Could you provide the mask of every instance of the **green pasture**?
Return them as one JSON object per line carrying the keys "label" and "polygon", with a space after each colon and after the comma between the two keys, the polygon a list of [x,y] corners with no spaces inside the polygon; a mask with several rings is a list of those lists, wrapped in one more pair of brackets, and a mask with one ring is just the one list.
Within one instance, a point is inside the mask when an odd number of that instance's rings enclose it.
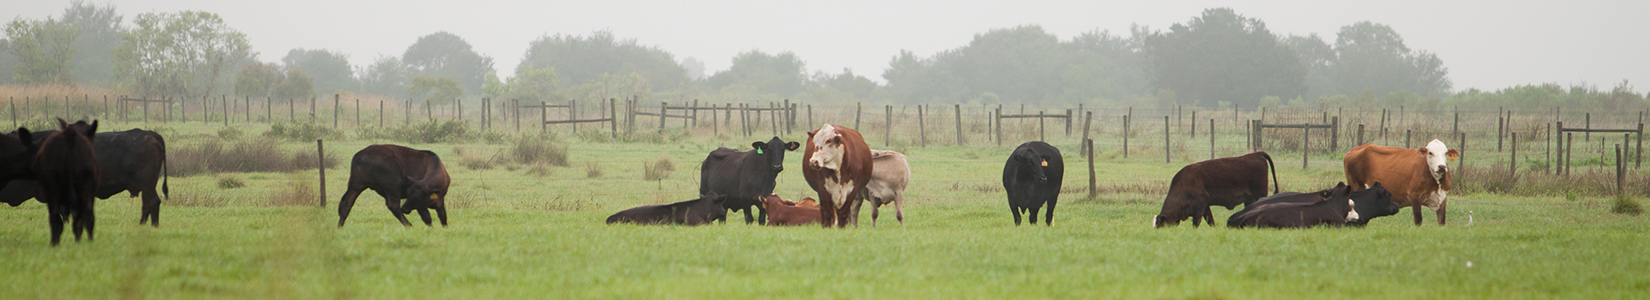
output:
{"label": "green pasture", "polygon": [[[1095,164],[1101,195],[1087,197],[1087,160],[1078,154],[1075,137],[1053,141],[1065,152],[1065,189],[1052,226],[1013,226],[1001,185],[1001,169],[1012,144],[973,147],[894,145],[908,156],[913,171],[904,225],[896,223],[888,206],[878,227],[870,227],[868,207],[858,228],[764,227],[744,224],[742,215],[730,214],[728,223],[697,227],[604,225],[607,215],[629,207],[693,199],[697,193],[699,161],[717,146],[745,148],[770,136],[666,138],[643,142],[600,139],[603,133],[559,136],[568,147],[568,165],[539,169],[499,162],[484,170],[461,167],[461,161],[501,161],[510,144],[479,139],[461,144],[409,144],[441,154],[452,176],[450,227],[402,226],[384,209],[383,199],[369,192],[360,197],[346,227],[337,228],[337,202],[347,178],[349,156],[365,145],[391,140],[329,140],[324,147],[342,160],[326,173],[326,206],[289,200],[315,188],[316,172],[204,174],[172,177],[160,229],[138,225],[139,200],[120,196],[99,202],[97,240],[49,247],[46,208],[37,202],[0,210],[0,299],[269,298],[296,299],[365,298],[552,299],[575,298],[1087,298],[1257,299],[1386,298],[1390,299],[1479,298],[1639,298],[1650,293],[1650,223],[1642,216],[1610,213],[1611,198],[1554,191],[1545,196],[1452,193],[1449,226],[1439,226],[1429,211],[1425,226],[1413,226],[1408,209],[1363,228],[1322,228],[1306,230],[1234,230],[1223,227],[1229,211],[1216,209],[1220,227],[1150,228],[1170,176],[1184,164],[1207,157],[1206,140],[1177,140],[1174,161],[1165,164],[1162,147],[1122,156],[1113,146],[1099,147]],[[1274,153],[1284,190],[1318,190],[1342,180],[1337,153],[1315,154],[1303,170],[1299,153]],[[800,176],[800,153],[790,153],[776,193],[790,200],[814,195]],[[218,126],[174,125],[164,130],[171,148],[187,147],[215,137]],[[675,167],[663,181],[643,180],[643,167],[664,159]],[[315,151],[314,142],[290,141],[269,146],[295,151]],[[1222,137],[1222,143],[1241,144],[1243,136]],[[224,188],[223,181],[243,182],[244,187]],[[254,136],[266,129],[245,129]]]}

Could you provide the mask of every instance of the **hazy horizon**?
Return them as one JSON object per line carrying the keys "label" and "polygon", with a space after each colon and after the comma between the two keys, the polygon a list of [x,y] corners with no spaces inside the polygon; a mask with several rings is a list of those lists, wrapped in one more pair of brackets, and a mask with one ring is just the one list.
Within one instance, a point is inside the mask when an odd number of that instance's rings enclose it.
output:
{"label": "hazy horizon", "polygon": [[[113,3],[128,26],[137,14],[148,12],[204,11],[219,14],[229,26],[246,34],[262,62],[277,61],[293,48],[334,50],[347,54],[353,66],[365,66],[380,56],[398,56],[419,37],[443,30],[459,35],[482,54],[493,57],[500,77],[510,76],[531,41],[547,35],[585,35],[600,30],[672,53],[678,61],[690,57],[705,63],[707,76],[728,68],[735,54],[753,49],[769,53],[794,52],[806,62],[807,70],[839,73],[845,68],[878,82],[890,59],[904,49],[923,57],[965,45],[976,35],[993,29],[1035,24],[1064,40],[1084,32],[1103,30],[1127,37],[1131,23],[1162,31],[1174,23],[1185,23],[1208,8],[1229,7],[1246,17],[1261,19],[1275,35],[1318,35],[1332,44],[1340,27],[1364,20],[1391,26],[1411,49],[1436,53],[1448,68],[1455,92],[1469,89],[1494,90],[1517,85],[1551,83],[1568,86],[1584,84],[1607,90],[1627,79],[1639,94],[1650,89],[1650,42],[1639,37],[1650,30],[1650,22],[1635,20],[1650,9],[1650,1],[1589,1],[1581,3],[1511,3],[1502,1],[1349,3],[1249,1],[1127,1],[1112,3],[1065,3],[1058,1],[981,2],[925,1],[891,3],[864,1],[794,3],[743,1],[700,3],[633,1],[554,3],[518,3],[510,1],[286,1],[277,5],[245,5],[237,2],[137,0]],[[7,17],[36,19],[59,16],[71,1],[8,3]]]}

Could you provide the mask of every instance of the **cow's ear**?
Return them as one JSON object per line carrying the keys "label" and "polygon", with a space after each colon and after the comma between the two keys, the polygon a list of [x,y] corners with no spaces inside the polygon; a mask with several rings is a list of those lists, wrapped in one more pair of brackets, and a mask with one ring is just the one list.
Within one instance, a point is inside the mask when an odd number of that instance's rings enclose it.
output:
{"label": "cow's ear", "polygon": [[786,143],[786,149],[789,151],[793,151],[797,150],[800,146],[801,145],[797,142],[792,141],[794,142],[790,142]]}
{"label": "cow's ear", "polygon": [[1427,148],[1423,146],[1424,147],[1419,147],[1415,149],[1418,152],[1422,155],[1427,155],[1431,152]]}
{"label": "cow's ear", "polygon": [[63,130],[67,130],[67,128],[68,124],[62,119],[60,118],[56,118],[56,119],[59,124],[61,129]]}
{"label": "cow's ear", "polygon": [[19,127],[16,132],[21,142],[26,146],[33,146],[33,140],[32,133],[27,129],[23,127]]}
{"label": "cow's ear", "polygon": [[753,142],[751,145],[753,148],[758,150],[758,154],[761,154],[761,149],[764,148],[766,144],[763,142],[757,141],[759,142]]}
{"label": "cow's ear", "polygon": [[95,133],[97,132],[98,122],[97,120],[94,120],[91,124],[86,133],[85,133],[88,140],[93,140],[95,137]]}
{"label": "cow's ear", "polygon": [[1460,156],[1460,153],[1455,149],[1448,149],[1447,153],[1446,151],[1446,156],[1448,156],[1451,162]]}

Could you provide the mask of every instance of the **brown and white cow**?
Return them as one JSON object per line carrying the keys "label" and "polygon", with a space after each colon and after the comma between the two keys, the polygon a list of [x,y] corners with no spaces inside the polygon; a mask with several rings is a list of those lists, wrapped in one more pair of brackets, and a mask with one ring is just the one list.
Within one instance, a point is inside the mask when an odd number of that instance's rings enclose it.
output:
{"label": "brown and white cow", "polygon": [[1402,206],[1411,206],[1415,224],[1420,225],[1422,221],[1421,205],[1436,212],[1439,224],[1444,226],[1446,219],[1446,196],[1451,187],[1451,178],[1446,164],[1461,155],[1457,150],[1449,148],[1442,142],[1434,138],[1423,147],[1413,149],[1367,144],[1353,148],[1342,158],[1348,184],[1355,190],[1362,190],[1377,182],[1383,184],[1392,194],[1392,201]]}
{"label": "brown and white cow", "polygon": [[805,166],[803,174],[810,187],[818,193],[820,201],[821,223],[824,227],[845,227],[851,223],[857,222],[857,216],[853,214],[862,202],[861,194],[871,178],[874,166],[870,150],[861,135],[856,130],[825,123],[820,129],[808,132],[809,137],[803,158]]}
{"label": "brown and white cow", "polygon": [[[862,195],[873,207],[871,225],[875,227],[881,205],[892,203],[896,211],[896,219],[903,226],[903,208],[904,200],[903,193],[909,181],[910,171],[908,163],[904,155],[895,151],[881,150],[871,150],[874,168],[871,178]],[[855,214],[859,213],[856,208]]]}

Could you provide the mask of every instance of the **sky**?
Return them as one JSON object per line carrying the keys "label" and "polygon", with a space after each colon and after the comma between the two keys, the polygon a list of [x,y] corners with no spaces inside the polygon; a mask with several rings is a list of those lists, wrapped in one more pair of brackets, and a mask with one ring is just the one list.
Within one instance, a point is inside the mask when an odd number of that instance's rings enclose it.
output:
{"label": "sky", "polygon": [[[364,66],[381,56],[398,56],[419,37],[443,30],[465,38],[478,52],[493,58],[500,77],[511,75],[531,42],[546,35],[587,35],[600,29],[674,54],[678,60],[690,57],[705,63],[707,75],[729,68],[732,57],[743,51],[793,52],[805,61],[808,70],[838,73],[845,69],[879,82],[888,62],[903,49],[924,57],[966,45],[974,35],[993,29],[1035,24],[1064,40],[1092,30],[1127,35],[1132,24],[1160,30],[1190,20],[1208,8],[1229,7],[1245,17],[1261,19],[1277,35],[1317,34],[1332,44],[1338,28],[1364,20],[1391,26],[1411,49],[1434,52],[1443,60],[1457,91],[1473,88],[1492,90],[1528,84],[1590,85],[1606,91],[1626,80],[1641,94],[1650,88],[1650,1],[1004,1],[500,1],[496,0],[426,1],[285,0],[281,1],[124,0],[112,3],[129,24],[139,13],[193,10],[218,13],[229,26],[247,34],[261,61],[279,61],[291,48],[326,49],[347,53],[352,64]],[[0,17],[35,19],[61,15],[69,0],[0,0]]]}

